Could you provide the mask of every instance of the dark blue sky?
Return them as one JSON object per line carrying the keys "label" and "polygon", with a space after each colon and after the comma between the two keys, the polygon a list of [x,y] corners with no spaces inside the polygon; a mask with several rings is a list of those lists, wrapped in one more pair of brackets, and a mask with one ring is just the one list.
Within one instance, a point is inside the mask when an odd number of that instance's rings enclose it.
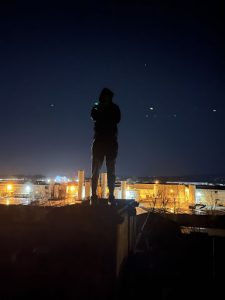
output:
{"label": "dark blue sky", "polygon": [[97,99],[102,88],[106,86],[112,89],[115,93],[114,101],[121,107],[122,119],[119,129],[119,139],[120,147],[117,168],[117,175],[173,175],[225,173],[225,46],[225,8],[221,1],[129,1],[88,1],[82,0],[68,5],[66,1],[52,5],[47,1],[13,1],[9,4],[0,2],[0,115],[1,133],[0,156],[0,174],[31,174],[40,173],[48,175],[63,174],[72,175],[79,167],[90,173],[90,152],[93,125],[89,116],[92,105]]}

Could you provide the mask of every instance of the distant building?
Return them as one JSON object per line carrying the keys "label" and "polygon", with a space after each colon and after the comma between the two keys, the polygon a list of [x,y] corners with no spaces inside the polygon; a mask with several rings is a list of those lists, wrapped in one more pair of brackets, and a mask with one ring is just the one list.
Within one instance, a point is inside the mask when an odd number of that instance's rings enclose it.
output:
{"label": "distant building", "polygon": [[197,185],[196,188],[196,204],[201,204],[209,206],[210,208],[219,207],[225,207],[225,186],[223,185]]}
{"label": "distant building", "polygon": [[[143,182],[128,181],[123,179],[122,181],[117,181],[114,193],[116,199],[133,199],[139,202],[139,205],[148,208],[166,209],[172,212],[189,210],[189,208],[198,205],[203,205],[208,209],[225,209],[225,185],[216,185],[205,183],[172,182],[164,183],[157,181],[149,183]],[[0,180],[0,198],[5,199],[22,198],[29,199],[29,201],[40,200],[72,200],[71,204],[75,201],[82,201],[86,199],[90,199],[91,193],[91,179],[85,179],[85,175],[83,170],[78,170],[78,180],[57,182],[51,180],[43,181],[36,181],[32,182],[19,179],[5,179]],[[107,198],[109,194],[107,183],[107,173],[102,173],[99,179],[97,191],[100,198]]]}
{"label": "distant building", "polygon": [[50,197],[50,192],[49,185],[42,183],[44,184],[34,184],[30,182],[23,182],[11,181],[12,180],[8,181],[0,182],[0,197],[4,197],[25,198],[29,198],[32,200],[41,199],[45,199]]}
{"label": "distant building", "polygon": [[140,203],[140,205],[150,208],[168,208],[172,210],[177,209],[188,209],[189,205],[193,205],[195,202],[195,186],[191,185],[177,184],[170,184],[148,183],[136,183],[132,184],[128,184],[126,190],[126,199],[134,199]]}

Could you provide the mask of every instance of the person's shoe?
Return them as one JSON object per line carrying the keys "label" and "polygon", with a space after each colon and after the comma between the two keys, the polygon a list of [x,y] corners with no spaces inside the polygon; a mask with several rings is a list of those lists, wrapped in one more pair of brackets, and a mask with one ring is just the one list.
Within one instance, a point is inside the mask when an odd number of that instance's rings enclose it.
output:
{"label": "person's shoe", "polygon": [[91,202],[90,200],[91,205],[97,205],[99,201],[99,200],[97,195],[92,195],[91,198]]}
{"label": "person's shoe", "polygon": [[116,206],[117,203],[115,199],[114,195],[110,196],[109,195],[108,202],[109,204],[113,206]]}

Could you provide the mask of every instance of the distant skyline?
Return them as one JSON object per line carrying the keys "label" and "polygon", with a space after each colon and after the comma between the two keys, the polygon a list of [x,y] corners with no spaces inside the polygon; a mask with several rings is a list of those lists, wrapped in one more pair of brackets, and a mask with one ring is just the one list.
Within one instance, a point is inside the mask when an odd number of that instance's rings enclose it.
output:
{"label": "distant skyline", "polygon": [[102,87],[108,87],[115,92],[114,102],[120,105],[123,120],[119,126],[119,154],[117,164],[117,176],[165,176],[197,174],[225,174],[225,33],[225,4],[221,1],[179,1],[175,2],[134,0],[128,1],[89,1],[85,0],[51,5],[47,0],[43,3],[34,1],[18,1],[0,4],[0,118],[1,132],[0,155],[0,174],[43,174],[49,176],[60,174],[72,174],[79,169],[84,169],[87,175],[91,172],[91,146],[93,134],[93,126],[90,116],[91,107],[98,99]]}

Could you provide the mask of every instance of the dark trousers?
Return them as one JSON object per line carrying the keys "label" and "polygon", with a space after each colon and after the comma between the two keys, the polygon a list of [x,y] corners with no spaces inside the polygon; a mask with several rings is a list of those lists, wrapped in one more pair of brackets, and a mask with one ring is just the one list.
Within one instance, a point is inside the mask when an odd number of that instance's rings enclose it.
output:
{"label": "dark trousers", "polygon": [[115,138],[107,139],[99,139],[95,138],[93,142],[92,149],[92,195],[96,196],[96,193],[98,181],[100,170],[102,166],[104,159],[106,160],[107,175],[109,192],[110,196],[113,196],[114,192],[115,184],[115,167],[116,159],[118,151],[118,143],[116,139]]}

